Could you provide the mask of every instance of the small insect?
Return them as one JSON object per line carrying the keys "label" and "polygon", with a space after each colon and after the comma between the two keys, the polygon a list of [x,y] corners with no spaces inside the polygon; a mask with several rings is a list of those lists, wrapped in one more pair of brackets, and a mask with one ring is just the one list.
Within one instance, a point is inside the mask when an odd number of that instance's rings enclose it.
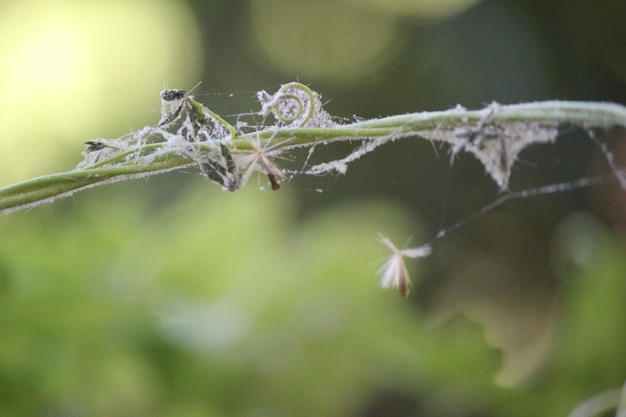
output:
{"label": "small insect", "polygon": [[104,143],[99,141],[89,141],[85,142],[87,152],[94,152],[105,148],[108,146]]}
{"label": "small insect", "polygon": [[123,151],[123,143],[119,140],[93,140],[85,142],[85,149],[83,153],[84,159],[79,165],[80,168],[85,168],[94,166],[96,164],[100,164],[108,159],[113,157]]}

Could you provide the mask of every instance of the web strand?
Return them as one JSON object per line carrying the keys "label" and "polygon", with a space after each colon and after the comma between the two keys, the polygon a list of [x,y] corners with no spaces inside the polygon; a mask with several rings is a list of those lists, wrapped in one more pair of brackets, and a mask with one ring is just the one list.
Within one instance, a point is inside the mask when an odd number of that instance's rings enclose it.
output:
{"label": "web strand", "polygon": [[538,196],[566,192],[598,185],[605,183],[608,180],[604,177],[585,177],[572,181],[552,184],[530,189],[510,192],[501,196],[495,200],[468,216],[446,228],[439,230],[433,238],[427,243],[430,245],[440,239],[461,228],[471,221],[481,216],[486,214],[509,201],[519,199],[523,199]]}

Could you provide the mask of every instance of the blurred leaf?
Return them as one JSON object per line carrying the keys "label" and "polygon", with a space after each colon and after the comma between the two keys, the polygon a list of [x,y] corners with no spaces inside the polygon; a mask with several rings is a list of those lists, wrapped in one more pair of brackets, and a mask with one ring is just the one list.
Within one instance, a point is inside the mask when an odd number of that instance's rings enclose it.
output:
{"label": "blurred leaf", "polygon": [[0,354],[2,415],[15,415],[57,410],[88,415],[128,415],[157,410],[201,409],[205,407],[231,415],[245,415],[258,408],[288,415],[338,415],[360,408],[370,389],[384,387],[417,393],[448,387],[450,394],[488,388],[495,364],[493,355],[485,348],[480,331],[459,322],[435,332],[424,332],[421,316],[396,294],[378,289],[373,259],[382,259],[384,249],[376,241],[376,230],[406,231],[407,223],[401,211],[384,204],[368,202],[332,210],[296,228],[286,195],[252,190],[232,195],[202,189],[151,215],[139,198],[112,197],[70,206],[71,216],[44,209],[1,219],[0,228],[12,239],[3,241],[1,251],[6,273],[0,327],[4,337]]}

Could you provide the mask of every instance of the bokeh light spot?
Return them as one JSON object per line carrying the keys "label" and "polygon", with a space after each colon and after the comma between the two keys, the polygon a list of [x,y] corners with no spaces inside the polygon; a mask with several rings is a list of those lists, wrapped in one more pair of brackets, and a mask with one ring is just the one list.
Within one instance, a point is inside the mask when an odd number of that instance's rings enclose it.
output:
{"label": "bokeh light spot", "polygon": [[467,9],[482,0],[346,0],[352,3],[364,6],[373,6],[384,10],[393,13],[427,19],[437,19],[448,18]]}
{"label": "bokeh light spot", "polygon": [[[200,37],[192,13],[183,2],[138,0],[125,2],[111,1],[97,1],[83,2],[67,0],[54,2],[38,1],[11,2],[0,5],[0,150],[0,171],[3,185],[53,170],[66,169],[68,160],[78,162],[83,142],[97,136],[122,135],[132,127],[137,128],[155,121],[158,114],[148,114],[150,109],[158,111],[158,92],[167,84],[185,87],[198,82],[201,59]],[[74,152],[71,159],[65,156],[70,145]]]}
{"label": "bokeh light spot", "polygon": [[262,59],[269,59],[273,65],[290,76],[339,82],[356,81],[374,73],[387,63],[397,49],[399,38],[398,22],[394,16],[359,7],[355,7],[344,2],[324,0],[319,1],[295,2],[288,0],[250,1],[250,12],[254,42],[261,50]]}

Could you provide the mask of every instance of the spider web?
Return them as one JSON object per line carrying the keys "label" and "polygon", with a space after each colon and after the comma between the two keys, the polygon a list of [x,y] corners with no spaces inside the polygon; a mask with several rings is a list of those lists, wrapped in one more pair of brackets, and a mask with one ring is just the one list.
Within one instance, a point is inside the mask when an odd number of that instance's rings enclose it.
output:
{"label": "spider web", "polygon": [[[510,201],[566,192],[595,186],[616,180],[622,189],[626,192],[626,170],[621,167],[606,140],[611,122],[592,125],[583,123],[572,125],[566,129],[584,131],[603,156],[608,171],[600,175],[583,175],[575,178],[513,190],[509,188],[511,177],[524,171],[524,166],[519,164],[520,155],[527,150],[541,148],[556,142],[564,135],[563,125],[550,120],[529,122],[521,121],[503,121],[496,116],[506,107],[496,103],[492,103],[479,111],[480,117],[451,125],[437,124],[416,134],[400,128],[387,135],[350,142],[343,157],[334,158],[329,161],[315,161],[314,150],[327,145],[345,146],[345,140],[339,145],[333,140],[317,140],[314,145],[293,145],[287,144],[271,154],[273,158],[291,155],[301,147],[306,147],[306,153],[300,158],[290,157],[301,167],[293,169],[284,169],[283,173],[291,178],[302,175],[346,174],[351,164],[386,144],[409,137],[418,137],[433,143],[445,144],[450,157],[450,170],[454,169],[455,161],[460,155],[470,154],[479,162],[498,188],[500,195],[479,209],[448,225],[444,225],[433,237],[429,244],[460,228],[471,220],[489,212]],[[322,97],[312,90],[309,96],[298,84],[273,94],[263,91],[256,93],[261,106],[261,111],[238,115],[238,125],[248,129],[275,129],[300,127],[357,128],[372,121],[357,120],[351,123],[333,117],[324,110]],[[453,109],[439,113],[449,115],[466,114],[467,110],[460,105]],[[261,120],[243,121],[249,115],[254,117],[261,116]],[[543,106],[557,105],[561,102],[543,102]],[[283,115],[277,118],[277,112]]]}
{"label": "spider web", "polygon": [[[429,127],[416,132],[409,129],[411,122],[395,124],[395,128],[383,135],[375,136],[338,137],[305,142],[291,143],[291,137],[265,147],[257,136],[250,139],[253,151],[232,156],[226,147],[234,131],[241,136],[253,132],[273,132],[268,141],[285,129],[343,129],[347,132],[368,129],[380,122],[376,120],[357,121],[350,123],[334,118],[324,110],[321,95],[298,83],[283,85],[274,95],[262,90],[256,94],[261,110],[237,115],[237,122],[230,132],[227,123],[181,90],[166,90],[162,92],[161,118],[158,124],[119,139],[90,141],[79,169],[93,166],[108,158],[114,160],[116,155],[125,154],[114,163],[134,162],[140,164],[148,164],[161,153],[174,152],[190,158],[199,166],[204,174],[227,190],[234,191],[245,184],[252,171],[264,172],[272,181],[272,189],[280,188],[274,178],[292,178],[299,175],[347,174],[350,165],[381,146],[398,140],[417,137],[445,147],[448,151],[450,168],[454,168],[455,162],[462,154],[470,154],[482,165],[487,176],[491,178],[500,192],[499,196],[478,210],[447,226],[443,226],[428,243],[428,245],[465,225],[469,221],[512,200],[566,192],[617,180],[622,189],[626,191],[626,172],[604,138],[610,122],[593,125],[580,123],[571,127],[586,132],[602,155],[610,174],[597,177],[586,176],[514,190],[509,189],[511,177],[517,171],[520,154],[528,149],[554,144],[563,133],[561,124],[548,119],[540,121],[503,120],[497,116],[508,107],[493,103],[478,111],[471,120],[466,115],[470,113],[461,106],[446,111],[417,114],[417,122],[434,115],[443,120],[447,117],[462,117],[462,122],[448,123],[438,122]],[[346,148],[344,156],[325,161],[315,161],[315,149],[332,144]],[[285,157],[291,158],[301,167],[281,170],[273,161]],[[147,145],[160,141],[164,145],[155,152],[146,152]],[[302,148],[307,149],[302,160],[293,156]],[[561,102],[543,102],[544,106],[558,106]],[[199,147],[194,144],[206,144],[212,147]]]}

